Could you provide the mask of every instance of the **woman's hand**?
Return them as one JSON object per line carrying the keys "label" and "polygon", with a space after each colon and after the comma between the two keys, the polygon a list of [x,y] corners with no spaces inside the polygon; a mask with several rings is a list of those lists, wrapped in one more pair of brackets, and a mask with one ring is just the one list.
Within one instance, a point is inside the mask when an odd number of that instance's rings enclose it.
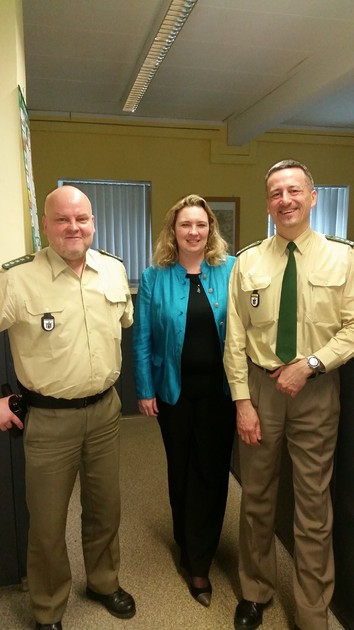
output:
{"label": "woman's hand", "polygon": [[138,400],[138,407],[141,414],[148,416],[157,416],[158,414],[158,409],[157,405],[156,398],[151,398],[153,399],[144,399]]}

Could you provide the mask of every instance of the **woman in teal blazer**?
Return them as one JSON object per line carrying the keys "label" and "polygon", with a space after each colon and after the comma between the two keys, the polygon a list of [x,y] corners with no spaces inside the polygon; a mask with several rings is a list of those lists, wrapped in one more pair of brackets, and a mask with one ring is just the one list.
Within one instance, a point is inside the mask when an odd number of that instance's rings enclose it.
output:
{"label": "woman in teal blazer", "polygon": [[180,564],[186,575],[192,595],[204,606],[210,605],[212,589],[208,574],[219,540],[226,505],[230,459],[235,427],[235,410],[230,398],[222,361],[226,329],[226,317],[228,281],[236,257],[226,255],[226,243],[219,234],[217,219],[204,199],[196,195],[190,195],[181,200],[168,211],[154,252],[154,265],[144,271],[140,281],[135,310],[133,341],[136,386],[140,412],[148,416],[157,416],[166,450],[170,501],[172,510],[174,537],[180,548]]}

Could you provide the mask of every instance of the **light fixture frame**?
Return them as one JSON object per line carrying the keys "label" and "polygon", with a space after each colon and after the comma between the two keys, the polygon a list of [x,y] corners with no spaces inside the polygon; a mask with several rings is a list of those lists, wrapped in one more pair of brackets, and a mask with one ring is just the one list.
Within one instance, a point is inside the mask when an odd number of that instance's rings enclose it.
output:
{"label": "light fixture frame", "polygon": [[123,98],[124,104],[122,108],[124,112],[134,113],[137,109],[151,82],[160,66],[192,11],[198,0],[168,0],[168,8],[164,5],[157,19],[157,28],[152,30],[154,34],[152,42],[151,38],[141,57],[134,74],[135,78],[130,85],[127,97]]}

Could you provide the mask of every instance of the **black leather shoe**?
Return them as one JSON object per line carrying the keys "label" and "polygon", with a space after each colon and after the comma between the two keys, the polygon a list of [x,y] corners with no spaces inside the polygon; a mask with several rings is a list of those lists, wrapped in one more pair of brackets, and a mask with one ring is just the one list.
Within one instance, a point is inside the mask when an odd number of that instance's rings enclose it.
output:
{"label": "black leather shoe", "polygon": [[192,584],[189,585],[190,592],[194,599],[205,607],[209,607],[211,602],[212,588],[210,581],[209,581],[208,585],[203,587],[197,587]]}
{"label": "black leather shoe", "polygon": [[87,586],[86,591],[87,597],[95,601],[102,603],[110,613],[116,617],[123,619],[128,619],[134,616],[136,611],[134,600],[132,596],[121,588],[111,594],[105,595],[94,592]]}
{"label": "black leather shoe", "polygon": [[295,624],[294,626],[294,630],[301,630],[300,627]]}
{"label": "black leather shoe", "polygon": [[36,625],[36,630],[62,630],[62,625],[60,621],[52,624],[42,624],[37,622]]}
{"label": "black leather shoe", "polygon": [[270,604],[270,600],[266,603],[260,603],[254,602],[244,599],[242,599],[237,606],[235,614],[234,625],[236,630],[254,630],[259,627],[262,623],[263,610]]}

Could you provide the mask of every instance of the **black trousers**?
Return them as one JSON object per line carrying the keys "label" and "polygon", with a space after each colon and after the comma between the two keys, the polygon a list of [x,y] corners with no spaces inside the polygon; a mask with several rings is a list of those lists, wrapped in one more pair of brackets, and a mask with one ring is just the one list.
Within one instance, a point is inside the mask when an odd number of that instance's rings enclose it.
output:
{"label": "black trousers", "polygon": [[158,417],[167,457],[169,495],[172,512],[174,537],[181,550],[181,564],[193,576],[207,577],[218,544],[224,518],[228,488],[230,461],[235,429],[235,406],[230,397],[215,391],[202,398],[191,400],[181,395],[176,404],[171,406],[158,399],[159,412]]}

